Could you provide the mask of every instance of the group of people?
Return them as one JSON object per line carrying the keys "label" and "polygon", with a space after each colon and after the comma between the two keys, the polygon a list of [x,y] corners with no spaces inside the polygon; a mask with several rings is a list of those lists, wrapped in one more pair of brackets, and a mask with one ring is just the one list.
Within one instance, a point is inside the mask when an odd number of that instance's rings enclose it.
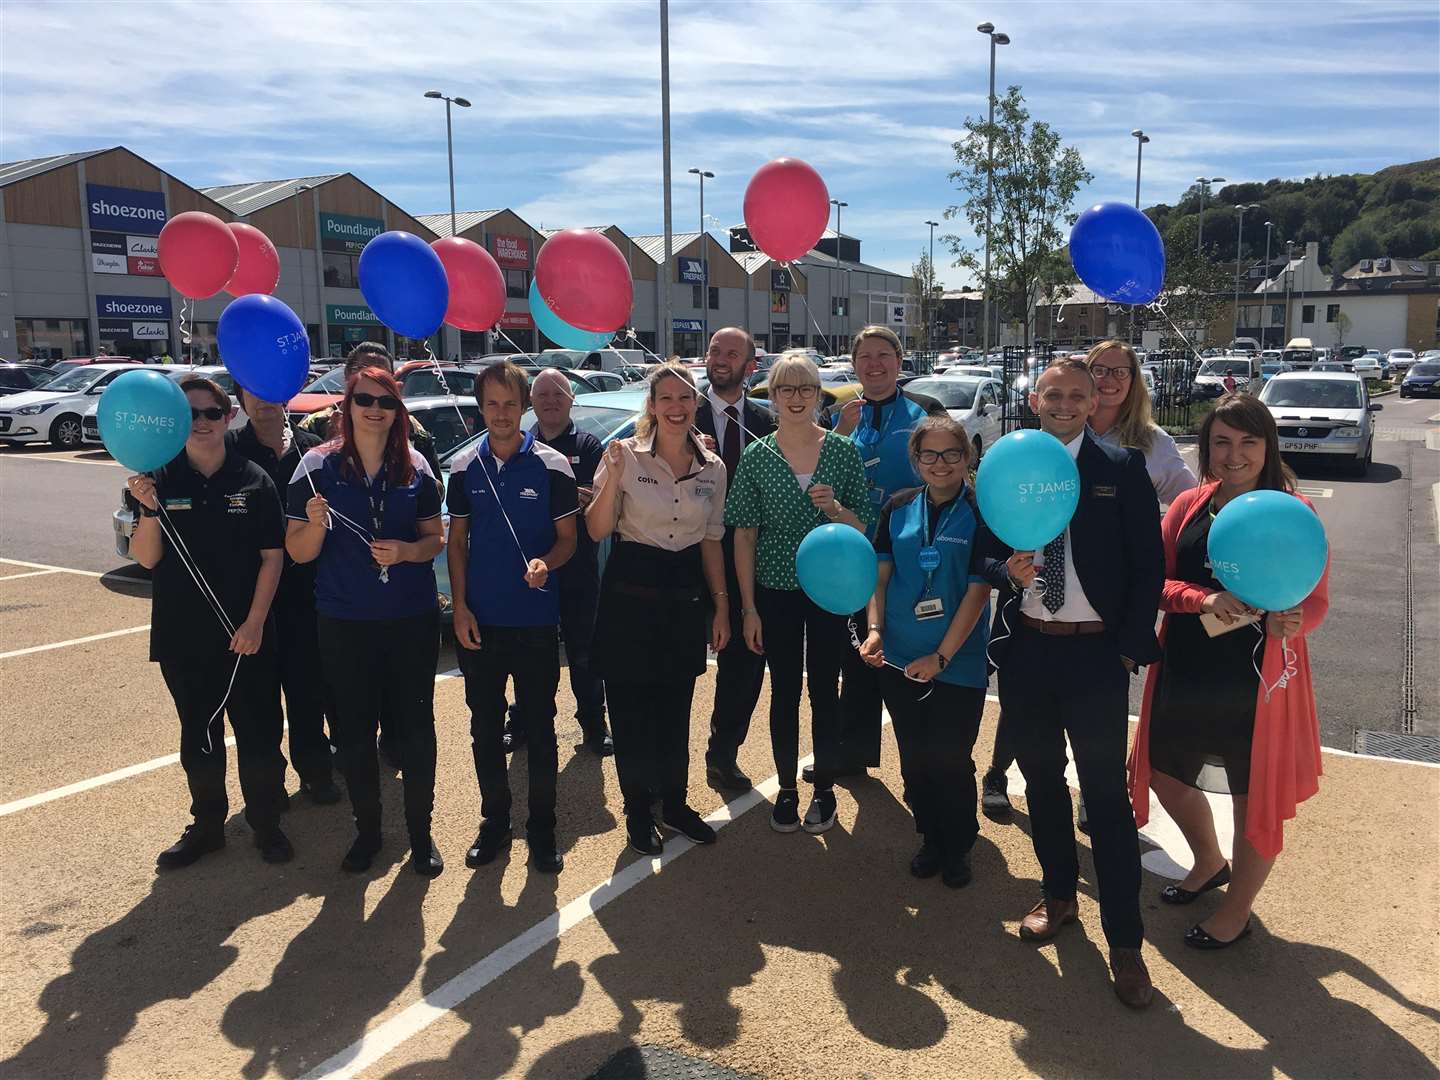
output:
{"label": "group of people", "polygon": [[[341,798],[330,772],[332,742],[357,825],[343,868],[367,870],[382,845],[379,759],[399,767],[413,869],[431,877],[444,868],[430,834],[436,762],[433,692],[440,628],[433,560],[445,548],[481,808],[467,867],[490,864],[513,840],[506,751],[528,743],[528,855],[536,871],[559,872],[555,715],[562,637],[585,748],[615,757],[629,846],[653,857],[671,832],[708,845],[717,835],[690,803],[689,736],[694,687],[712,649],[718,664],[705,760],[707,784],[726,793],[752,787],[736,761],[769,670],[769,736],[780,787],[769,816],[774,831],[823,833],[837,821],[836,781],[879,765],[883,707],[894,722],[905,790],[920,840],[910,872],[964,887],[978,830],[975,750],[990,673],[997,671],[1001,716],[983,788],[988,813],[1009,809],[1005,774],[1014,761],[1024,778],[1042,898],[1020,921],[1021,938],[1047,942],[1077,918],[1078,857],[1066,763],[1074,756],[1116,994],[1131,1007],[1148,1005],[1153,991],[1142,956],[1139,836],[1153,791],[1187,838],[1195,866],[1158,898],[1179,906],[1224,887],[1223,903],[1184,935],[1195,948],[1223,949],[1248,934],[1251,908],[1281,847],[1281,825],[1316,788],[1320,762],[1305,637],[1325,617],[1326,580],[1295,610],[1256,613],[1222,587],[1205,557],[1209,524],[1226,502],[1261,488],[1298,494],[1268,409],[1247,394],[1225,395],[1200,426],[1198,482],[1152,414],[1135,351],[1116,340],[1042,371],[1029,400],[1042,428],[1064,444],[1079,468],[1080,503],[1068,527],[1037,551],[1010,551],[985,526],[972,488],[979,448],[937,402],[898,386],[903,345],[891,330],[873,325],[856,334],[851,353],[863,396],[825,418],[819,370],[802,352],[782,355],[769,370],[769,410],[744,394],[757,352],[745,330],[725,327],[710,339],[703,392],[688,367],[669,362],[652,369],[633,435],[602,445],[570,422],[570,387],[557,371],[528,378],[509,362],[485,368],[474,388],[487,430],[454,458],[442,492],[382,348],[362,345],[349,364],[345,395],[321,436],[286,425],[283,407],[239,391],[250,424],[227,438],[228,396],[201,376],[183,381],[194,419],[185,451],[160,472],[128,481],[141,511],[131,549],[155,573],[152,649],[176,703],[194,821],[159,863],[184,866],[225,843],[223,710],[232,718],[246,815],[264,860],[287,860],[281,689],[301,792],[321,803]],[[796,552],[809,531],[831,521],[866,533],[879,556],[879,582],[867,606],[847,618],[817,606],[796,579]],[[1230,793],[1236,818],[1233,863],[1221,851],[1204,791]],[[1128,685],[1148,668],[1139,730],[1129,753]],[[808,696],[814,764],[800,770],[801,690]],[[601,575],[596,545],[614,540]]]}

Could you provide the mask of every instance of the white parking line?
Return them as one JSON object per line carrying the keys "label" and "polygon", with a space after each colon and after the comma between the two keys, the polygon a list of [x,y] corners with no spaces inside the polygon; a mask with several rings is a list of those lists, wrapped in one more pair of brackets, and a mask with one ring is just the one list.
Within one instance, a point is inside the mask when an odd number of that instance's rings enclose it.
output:
{"label": "white parking line", "polygon": [[49,569],[45,570],[38,570],[4,575],[0,575],[0,581],[12,580],[37,576],[41,576],[63,572],[58,570]]}
{"label": "white parking line", "polygon": [[149,630],[152,624],[145,624],[139,626],[82,637],[59,642],[29,647],[2,653],[0,653],[0,660],[11,658],[127,635]]}
{"label": "white parking line", "polygon": [[9,558],[0,557],[0,563],[43,570],[67,573],[97,578],[104,577],[104,573],[26,561]]}
{"label": "white parking line", "polygon": [[0,461],[28,461],[57,462],[120,468],[125,468],[119,463],[114,461],[98,460],[91,460],[69,456],[69,452],[51,452],[20,455],[16,454],[0,455]]}

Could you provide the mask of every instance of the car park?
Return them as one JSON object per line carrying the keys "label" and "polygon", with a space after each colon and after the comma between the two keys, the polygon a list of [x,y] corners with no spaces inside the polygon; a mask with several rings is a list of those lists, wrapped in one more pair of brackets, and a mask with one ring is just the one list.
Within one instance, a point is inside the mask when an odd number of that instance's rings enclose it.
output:
{"label": "car park", "polygon": [[[1245,390],[1253,380],[1258,379],[1262,365],[1266,361],[1263,353],[1261,360],[1245,356],[1222,356],[1205,360],[1196,372],[1192,385],[1193,396],[1202,399],[1219,397],[1228,390],[1227,379],[1232,381],[1236,390]],[[1281,362],[1277,355],[1273,362]]]}
{"label": "car park", "polygon": [[1261,365],[1260,373],[1262,380],[1267,382],[1276,375],[1285,372],[1297,370],[1294,365],[1284,362],[1266,362]]}
{"label": "car park", "polygon": [[1440,360],[1416,362],[1409,367],[1401,383],[1399,392],[1401,397],[1433,396],[1440,392]]}
{"label": "car park", "polygon": [[1369,353],[1355,359],[1351,366],[1352,373],[1365,379],[1377,380],[1382,378],[1382,369],[1378,356]]}
{"label": "car park", "polygon": [[58,373],[52,369],[41,365],[13,363],[0,364],[0,397],[6,397],[29,390],[37,389],[56,378]]}
{"label": "car park", "polygon": [[85,364],[62,372],[42,387],[6,396],[0,404],[0,443],[49,443],[65,449],[77,449],[83,444],[83,418],[110,382],[125,372],[135,370],[133,363]]}
{"label": "car park", "polygon": [[[232,374],[223,365],[171,365],[160,369],[165,376],[178,384],[188,377],[195,375],[211,379],[232,398],[232,407],[227,427],[232,430],[244,425],[247,419],[239,408],[237,385]],[[103,445],[98,424],[98,399],[89,406],[82,419],[82,442],[87,445]]]}
{"label": "car park", "polygon": [[405,398],[407,412],[432,436],[437,457],[442,457],[454,448],[486,428],[475,397],[451,394]]}
{"label": "car park", "polygon": [[946,375],[917,378],[905,386],[907,391],[931,397],[940,402],[952,419],[964,426],[973,448],[974,458],[972,466],[978,463],[985,449],[994,444],[1003,435],[1002,406],[1003,386],[1000,381],[989,377]]}
{"label": "car park", "polygon": [[1317,372],[1351,372],[1353,368],[1348,364],[1336,361],[1330,361],[1332,362],[1318,363],[1312,366],[1309,370]]}
{"label": "car park", "polygon": [[1413,350],[1404,348],[1390,349],[1385,358],[1391,371],[1402,374],[1406,372],[1416,359],[1416,355]]}
{"label": "car park", "polygon": [[1343,461],[1357,475],[1365,475],[1372,460],[1374,433],[1373,414],[1384,407],[1371,401],[1363,379],[1353,373],[1317,373],[1312,370],[1283,373],[1272,378],[1260,391],[1259,400],[1268,407],[1277,424],[1281,453],[1290,457],[1306,457]]}
{"label": "car park", "polygon": [[1291,364],[1296,369],[1303,369],[1309,367],[1318,360],[1312,341],[1308,338],[1298,337],[1289,341],[1280,356],[1280,362]]}

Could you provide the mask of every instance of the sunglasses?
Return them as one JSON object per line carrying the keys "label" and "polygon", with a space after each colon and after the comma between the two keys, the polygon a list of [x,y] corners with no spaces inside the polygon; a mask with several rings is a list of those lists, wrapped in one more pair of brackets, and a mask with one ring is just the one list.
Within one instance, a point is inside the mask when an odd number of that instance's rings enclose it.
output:
{"label": "sunglasses", "polygon": [[227,415],[227,411],[217,406],[213,406],[205,408],[198,408],[191,406],[190,413],[191,411],[192,421],[202,418],[212,421],[218,421],[224,419]]}
{"label": "sunglasses", "polygon": [[355,392],[352,397],[353,402],[363,408],[368,408],[376,406],[387,411],[393,411],[399,408],[400,402],[394,395],[383,394],[379,396],[364,392]]}

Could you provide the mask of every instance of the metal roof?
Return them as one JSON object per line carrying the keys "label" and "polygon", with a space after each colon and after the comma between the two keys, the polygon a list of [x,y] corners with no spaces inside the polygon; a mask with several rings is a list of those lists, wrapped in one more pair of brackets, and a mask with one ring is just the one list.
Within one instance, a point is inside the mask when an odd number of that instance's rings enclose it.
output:
{"label": "metal roof", "polygon": [[[658,264],[664,263],[664,233],[631,237],[633,241]],[[671,232],[671,251],[673,255],[697,240],[700,236],[700,232]]]}
{"label": "metal roof", "polygon": [[[542,228],[536,231],[547,238],[554,236],[558,233],[567,230],[556,228]],[[606,225],[604,226],[580,226],[585,230],[599,233],[603,233],[607,230],[616,226]]]}
{"label": "metal roof", "polygon": [[0,164],[0,187],[4,186],[87,159],[116,148],[112,147],[90,151],[59,155]]}
{"label": "metal roof", "polygon": [[804,256],[794,262],[800,265],[815,266],[859,272],[879,274],[902,278],[909,278],[907,274],[856,261],[840,260],[817,249],[813,249]]}
{"label": "metal roof", "polygon": [[298,178],[260,181],[200,188],[200,191],[237,215],[245,216],[294,196],[304,190],[320,186],[346,174],[342,173]]}
{"label": "metal roof", "polygon": [[[504,212],[503,208],[475,211],[456,211],[455,220],[457,234],[462,234],[498,214]],[[417,215],[415,219],[442,237],[451,235],[451,214],[446,213]]]}

